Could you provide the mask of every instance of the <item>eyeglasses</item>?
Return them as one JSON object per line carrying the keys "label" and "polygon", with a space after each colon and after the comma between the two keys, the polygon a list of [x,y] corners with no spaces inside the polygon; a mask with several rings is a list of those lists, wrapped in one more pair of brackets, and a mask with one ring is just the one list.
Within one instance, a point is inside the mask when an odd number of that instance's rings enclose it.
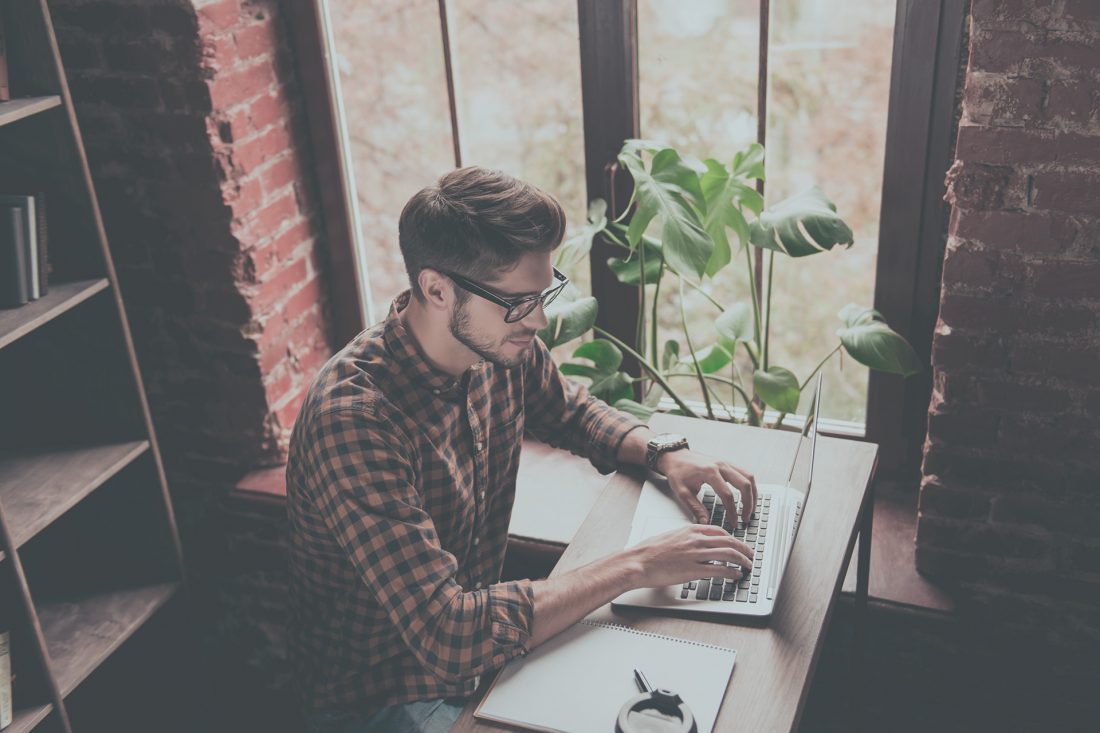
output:
{"label": "eyeglasses", "polygon": [[550,304],[560,293],[569,281],[567,277],[554,267],[553,273],[556,283],[540,294],[511,300],[501,297],[491,292],[481,285],[453,272],[439,270],[463,289],[507,309],[504,320],[508,323],[513,323],[521,320],[531,314],[540,304],[544,307]]}

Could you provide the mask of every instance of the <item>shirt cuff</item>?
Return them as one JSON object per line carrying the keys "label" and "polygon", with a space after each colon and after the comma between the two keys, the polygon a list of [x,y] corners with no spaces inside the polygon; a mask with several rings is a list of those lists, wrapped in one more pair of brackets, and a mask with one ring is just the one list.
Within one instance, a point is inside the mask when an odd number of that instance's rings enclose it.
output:
{"label": "shirt cuff", "polygon": [[532,581],[528,579],[493,584],[489,589],[490,600],[489,604],[492,635],[494,642],[508,659],[518,655],[525,656],[530,652],[527,646],[530,640],[534,606]]}
{"label": "shirt cuff", "polygon": [[631,431],[647,425],[635,416],[612,408],[607,408],[602,416],[590,427],[589,443],[591,447],[588,458],[601,474],[607,474],[619,468],[618,453],[625,438]]}

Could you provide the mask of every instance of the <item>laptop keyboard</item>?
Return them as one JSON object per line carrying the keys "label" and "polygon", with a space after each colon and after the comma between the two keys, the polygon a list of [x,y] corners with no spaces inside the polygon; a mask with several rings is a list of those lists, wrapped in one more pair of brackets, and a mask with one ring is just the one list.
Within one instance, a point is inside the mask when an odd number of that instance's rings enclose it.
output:
{"label": "laptop keyboard", "polygon": [[709,524],[722,527],[755,550],[754,563],[752,574],[739,580],[720,577],[706,578],[682,584],[680,599],[715,600],[755,604],[759,598],[763,563],[768,532],[771,495],[759,497],[758,504],[748,522],[735,530],[727,519],[724,506],[711,489],[706,488],[701,502],[710,514]]}

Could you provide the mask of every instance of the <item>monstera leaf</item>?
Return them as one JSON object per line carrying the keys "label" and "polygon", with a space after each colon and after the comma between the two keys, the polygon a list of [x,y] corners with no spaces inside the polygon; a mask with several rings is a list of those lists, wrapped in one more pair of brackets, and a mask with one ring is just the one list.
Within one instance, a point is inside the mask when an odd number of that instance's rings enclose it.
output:
{"label": "monstera leaf", "polygon": [[721,336],[728,341],[725,345],[729,348],[738,342],[753,342],[755,332],[752,309],[747,303],[739,302],[728,307],[715,321],[715,326]]}
{"label": "monstera leaf", "polygon": [[762,248],[778,251],[795,258],[829,250],[838,244],[853,245],[853,232],[836,213],[836,207],[817,186],[806,191],[791,197],[760,213],[759,218],[750,224],[750,237],[752,244]]}
{"label": "monstera leaf", "polygon": [[654,154],[648,171],[641,157],[641,150],[625,147],[618,157],[619,162],[633,175],[634,188],[631,202],[637,204],[627,231],[627,240],[631,247],[636,247],[653,218],[661,216],[661,238],[667,263],[679,272],[702,278],[714,249],[714,242],[703,228],[696,209],[705,209],[705,203],[694,161],[685,161],[676,150],[667,147]]}
{"label": "monstera leaf", "polygon": [[754,144],[744,151],[737,153],[731,166],[732,172],[714,158],[705,161],[706,172],[699,178],[706,205],[706,211],[703,222],[705,231],[711,236],[715,246],[706,268],[706,275],[713,276],[728,264],[732,256],[732,249],[726,232],[727,226],[737,234],[739,246],[744,246],[750,239],[749,226],[742,212],[742,205],[758,215],[763,208],[763,199],[754,188],[746,184],[747,180],[764,177],[763,160],[763,146]]}
{"label": "monstera leaf", "polygon": [[877,370],[908,376],[921,372],[921,364],[910,344],[887,325],[881,313],[871,308],[863,308],[851,302],[838,313],[838,317],[845,323],[845,327],[836,331],[846,351],[858,362]]}
{"label": "monstera leaf", "polygon": [[650,406],[636,402],[635,400],[624,398],[616,401],[613,406],[618,409],[635,416],[644,421],[648,420],[656,410],[656,406]]}
{"label": "monstera leaf", "polygon": [[564,242],[556,253],[554,265],[561,270],[567,270],[586,259],[591,249],[593,238],[607,226],[607,203],[602,199],[594,199],[589,205],[588,211],[587,224],[573,236]]}
{"label": "monstera leaf", "polygon": [[595,323],[599,305],[594,297],[584,296],[570,283],[546,310],[546,314],[549,324],[538,332],[539,337],[549,349],[568,342],[586,333]]}
{"label": "monstera leaf", "polygon": [[768,405],[782,412],[792,413],[797,411],[800,394],[800,387],[797,377],[790,371],[780,366],[772,366],[765,370],[757,370],[753,376],[754,389],[761,399]]}
{"label": "monstera leaf", "polygon": [[[635,286],[639,284],[641,259],[639,255],[639,248],[635,248],[626,259],[615,257],[608,258],[608,266],[620,282]],[[645,254],[645,280],[647,285],[657,283],[660,278],[662,269],[662,244],[649,237],[643,236],[641,240],[641,247]]]}
{"label": "monstera leaf", "polygon": [[631,376],[618,370],[622,360],[622,352],[610,341],[603,339],[596,339],[580,346],[573,353],[573,357],[592,360],[594,367],[583,364],[567,363],[559,365],[560,373],[571,376],[581,376],[592,380],[588,391],[610,404],[615,404],[617,400],[628,399],[633,396]]}
{"label": "monstera leaf", "polygon": [[[695,360],[703,374],[713,374],[730,363],[732,357],[729,351],[720,343],[716,343],[695,351]],[[690,358],[681,360],[683,364],[690,366],[694,372]]]}

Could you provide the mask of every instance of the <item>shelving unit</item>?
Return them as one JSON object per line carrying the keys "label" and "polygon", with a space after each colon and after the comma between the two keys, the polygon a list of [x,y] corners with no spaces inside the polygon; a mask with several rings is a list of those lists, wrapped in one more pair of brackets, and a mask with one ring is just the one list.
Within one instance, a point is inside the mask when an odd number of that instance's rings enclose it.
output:
{"label": "shelving unit", "polygon": [[[183,595],[184,575],[180,544],[162,462],[79,129],[45,0],[2,0],[0,10],[8,32],[8,61],[13,99],[0,104],[0,192],[46,194],[51,271],[48,295],[21,307],[0,310],[0,544],[0,609],[12,635],[12,664],[15,675],[15,721],[4,733],[33,731],[169,730],[173,723],[154,725],[133,712],[151,705],[145,691],[153,678],[169,678],[177,660],[160,656],[148,629],[185,613],[167,610]],[[158,667],[153,675],[141,665]]]}

